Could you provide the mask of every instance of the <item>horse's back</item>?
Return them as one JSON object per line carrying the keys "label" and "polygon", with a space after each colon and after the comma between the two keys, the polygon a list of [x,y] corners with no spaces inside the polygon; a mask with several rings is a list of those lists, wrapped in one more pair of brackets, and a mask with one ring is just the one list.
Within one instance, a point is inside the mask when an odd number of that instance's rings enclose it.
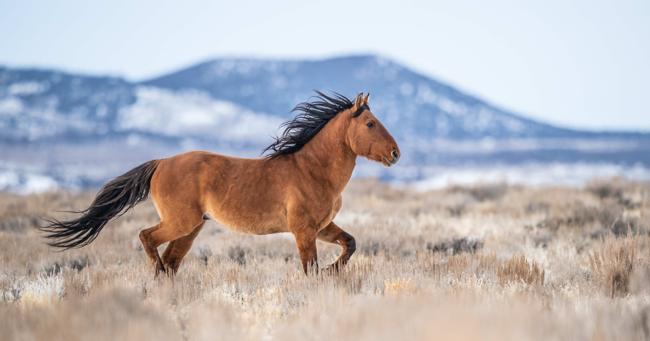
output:
{"label": "horse's back", "polygon": [[[171,196],[182,197],[186,199],[190,196],[195,197],[199,194],[208,191],[220,191],[224,182],[231,181],[244,171],[259,168],[260,159],[248,159],[232,157],[205,151],[192,151],[159,160],[155,174],[152,178],[151,191],[153,196]],[[198,198],[193,198],[190,202],[194,201]]]}

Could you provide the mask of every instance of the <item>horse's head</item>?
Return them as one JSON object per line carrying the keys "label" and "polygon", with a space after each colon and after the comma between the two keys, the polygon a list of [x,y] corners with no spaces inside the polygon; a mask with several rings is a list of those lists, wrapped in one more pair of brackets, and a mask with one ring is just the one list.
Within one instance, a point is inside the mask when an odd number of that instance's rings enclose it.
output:
{"label": "horse's head", "polygon": [[388,167],[394,165],[400,159],[400,151],[394,139],[378,119],[374,115],[371,111],[368,104],[369,94],[360,93],[356,98],[353,107],[351,108],[352,116],[347,132],[347,142],[352,150],[355,154],[381,163]]}

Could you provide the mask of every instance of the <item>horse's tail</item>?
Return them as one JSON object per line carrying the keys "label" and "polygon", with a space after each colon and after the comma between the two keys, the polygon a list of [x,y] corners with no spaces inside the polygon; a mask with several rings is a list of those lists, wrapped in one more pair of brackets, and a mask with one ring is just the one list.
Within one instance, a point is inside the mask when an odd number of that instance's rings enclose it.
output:
{"label": "horse's tail", "polygon": [[95,239],[106,224],[112,219],[121,215],[148,197],[151,179],[158,164],[157,159],[145,163],[110,181],[102,187],[90,206],[86,210],[75,212],[83,214],[76,219],[65,221],[60,221],[52,219],[47,220],[48,225],[39,228],[46,233],[46,238],[50,239],[48,245],[64,249],[86,246]]}

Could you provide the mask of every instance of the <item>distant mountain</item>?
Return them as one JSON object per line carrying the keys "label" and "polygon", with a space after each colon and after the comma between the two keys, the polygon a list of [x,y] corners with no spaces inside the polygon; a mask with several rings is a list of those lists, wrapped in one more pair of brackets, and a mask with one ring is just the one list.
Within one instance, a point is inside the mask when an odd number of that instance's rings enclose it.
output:
{"label": "distant mountain", "polygon": [[51,177],[57,182],[74,186],[95,185],[112,174],[147,158],[164,156],[183,150],[197,148],[255,156],[272,138],[281,122],[290,118],[292,107],[313,95],[313,89],[335,90],[351,97],[362,91],[371,93],[371,108],[398,140],[404,155],[403,167],[389,170],[367,167],[367,174],[390,178],[420,178],[428,176],[426,168],[434,165],[505,164],[564,162],[608,163],[650,166],[650,134],[595,132],[567,129],[532,120],[500,108],[407,68],[391,60],[375,56],[363,55],[316,60],[276,60],[225,58],[208,61],[142,82],[133,82],[121,78],[80,75],[56,71],[0,67],[0,161],[0,189],[12,187],[10,179],[28,178],[25,174]]}
{"label": "distant mountain", "polygon": [[84,76],[53,71],[35,70],[14,70],[0,67],[0,142],[12,143],[65,142],[80,140],[94,140],[132,134],[138,134],[166,140],[172,140],[190,137],[208,140],[240,141],[245,145],[263,138],[251,130],[251,125],[263,126],[264,132],[271,132],[281,120],[268,115],[261,115],[231,102],[217,99],[198,91],[175,91],[132,83],[120,78]]}
{"label": "distant mountain", "polygon": [[312,61],[286,61],[243,59],[218,59],[206,62],[144,82],[144,84],[178,91],[190,89],[206,92],[213,97],[227,100],[257,111],[271,113],[285,117],[287,112],[297,103],[309,98],[313,93],[312,89],[332,89],[351,96],[361,91],[370,92],[372,96],[372,108],[379,113],[389,126],[393,126],[403,135],[414,134],[421,137],[470,138],[497,137],[545,137],[570,136],[579,132],[558,128],[521,117],[495,107],[481,100],[463,93],[451,87],[416,73],[390,60],[373,56],[354,56]]}

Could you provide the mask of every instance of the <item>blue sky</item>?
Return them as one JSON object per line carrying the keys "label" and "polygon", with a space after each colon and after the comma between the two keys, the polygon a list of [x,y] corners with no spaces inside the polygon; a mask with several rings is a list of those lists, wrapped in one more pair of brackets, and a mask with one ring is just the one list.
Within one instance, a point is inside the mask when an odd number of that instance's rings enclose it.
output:
{"label": "blue sky", "polygon": [[153,76],[214,56],[247,56],[293,58],[313,58],[356,53],[378,53],[499,105],[532,117],[567,126],[600,129],[632,129],[650,130],[650,1],[502,1],[327,1],[320,4],[310,1],[103,1],[0,1],[0,65],[54,67],[72,71],[120,75],[135,80]]}

